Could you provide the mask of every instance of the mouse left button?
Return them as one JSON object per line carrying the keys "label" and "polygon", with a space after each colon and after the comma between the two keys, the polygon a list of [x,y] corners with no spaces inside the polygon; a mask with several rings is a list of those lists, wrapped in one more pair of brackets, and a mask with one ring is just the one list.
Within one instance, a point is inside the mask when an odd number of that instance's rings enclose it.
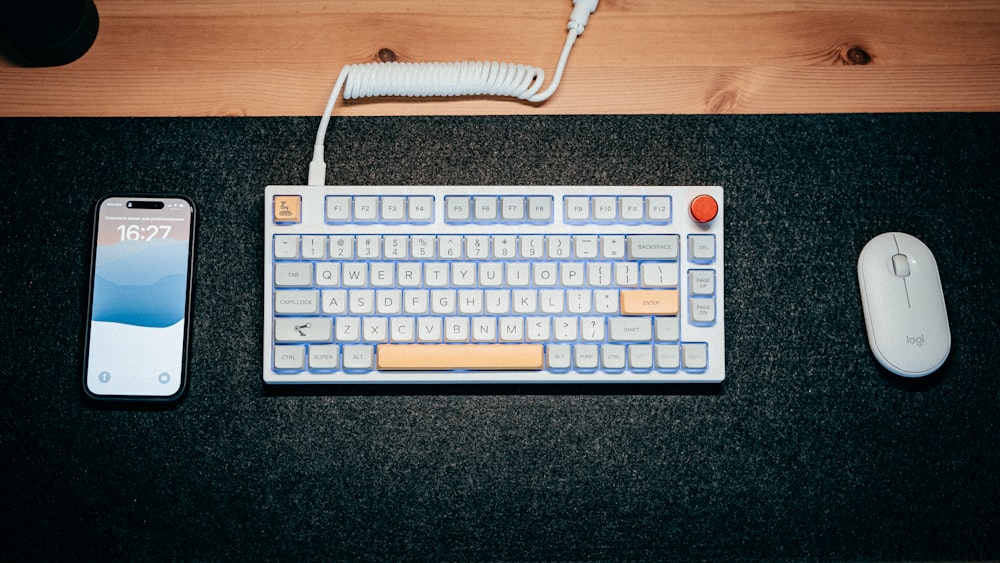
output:
{"label": "mouse left button", "polygon": [[910,274],[910,268],[908,256],[904,254],[897,254],[892,257],[893,270],[896,276],[901,277],[908,277]]}

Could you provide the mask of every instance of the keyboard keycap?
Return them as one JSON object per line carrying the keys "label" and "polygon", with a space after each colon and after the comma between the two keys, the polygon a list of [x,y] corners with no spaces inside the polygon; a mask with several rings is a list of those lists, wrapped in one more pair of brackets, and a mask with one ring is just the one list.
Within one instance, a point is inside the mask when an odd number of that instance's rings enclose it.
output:
{"label": "keyboard keycap", "polygon": [[454,344],[442,344],[438,345],[426,344],[407,345],[401,344],[384,344],[377,347],[377,365],[380,370],[539,370],[543,368],[543,346],[539,344]]}
{"label": "keyboard keycap", "polygon": [[621,313],[625,315],[677,315],[679,310],[679,295],[677,290],[622,290],[620,294]]}

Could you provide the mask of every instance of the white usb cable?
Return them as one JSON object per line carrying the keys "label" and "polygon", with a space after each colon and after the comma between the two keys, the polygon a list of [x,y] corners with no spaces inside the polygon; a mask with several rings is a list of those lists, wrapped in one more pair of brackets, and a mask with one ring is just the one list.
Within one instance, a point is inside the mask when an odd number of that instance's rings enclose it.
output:
{"label": "white usb cable", "polygon": [[324,155],[324,144],[329,121],[336,101],[342,90],[345,99],[379,96],[402,96],[413,97],[483,95],[514,97],[532,102],[541,102],[552,96],[560,81],[575,39],[583,32],[591,13],[596,10],[598,0],[573,0],[574,7],[567,25],[568,33],[553,79],[544,91],[538,92],[544,80],[544,70],[532,66],[498,62],[473,61],[441,63],[370,63],[345,66],[338,77],[324,110],[316,136],[313,158],[309,166],[308,185],[317,186],[326,185],[326,167]]}

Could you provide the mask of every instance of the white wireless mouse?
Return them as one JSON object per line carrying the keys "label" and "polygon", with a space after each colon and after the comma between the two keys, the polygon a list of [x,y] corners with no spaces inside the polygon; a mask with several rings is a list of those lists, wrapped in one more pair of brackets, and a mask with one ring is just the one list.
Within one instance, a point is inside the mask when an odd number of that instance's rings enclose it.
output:
{"label": "white wireless mouse", "polygon": [[875,357],[887,370],[900,376],[913,378],[929,375],[942,365],[950,352],[951,338],[945,303],[936,260],[927,246],[913,236],[897,232],[889,232],[877,236],[867,243],[860,254],[857,267],[862,304],[869,343]]}

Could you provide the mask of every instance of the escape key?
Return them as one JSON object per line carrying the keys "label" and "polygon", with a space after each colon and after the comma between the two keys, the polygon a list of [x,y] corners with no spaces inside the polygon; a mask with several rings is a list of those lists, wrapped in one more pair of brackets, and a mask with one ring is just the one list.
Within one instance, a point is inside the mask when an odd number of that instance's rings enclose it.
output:
{"label": "escape key", "polygon": [[297,223],[301,222],[301,196],[297,195],[293,196],[275,195],[273,205],[273,219],[275,223]]}

